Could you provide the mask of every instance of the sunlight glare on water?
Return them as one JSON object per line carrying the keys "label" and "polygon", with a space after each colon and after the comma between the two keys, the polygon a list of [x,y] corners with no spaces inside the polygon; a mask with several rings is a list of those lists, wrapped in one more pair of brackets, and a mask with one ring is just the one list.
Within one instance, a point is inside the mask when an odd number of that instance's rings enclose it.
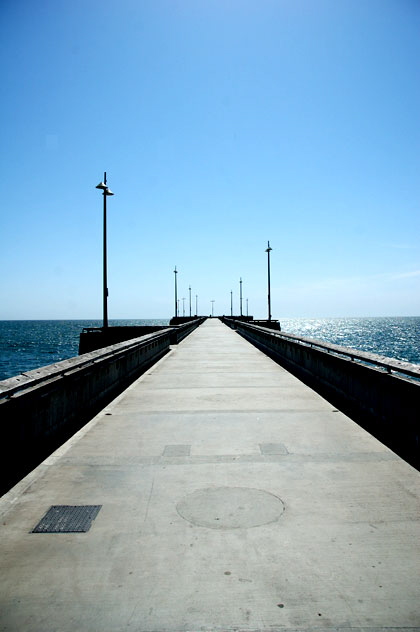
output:
{"label": "sunlight glare on water", "polygon": [[374,318],[347,318],[315,319],[281,319],[282,333],[291,333],[305,337],[351,348],[413,363],[420,364],[420,317],[376,317]]}

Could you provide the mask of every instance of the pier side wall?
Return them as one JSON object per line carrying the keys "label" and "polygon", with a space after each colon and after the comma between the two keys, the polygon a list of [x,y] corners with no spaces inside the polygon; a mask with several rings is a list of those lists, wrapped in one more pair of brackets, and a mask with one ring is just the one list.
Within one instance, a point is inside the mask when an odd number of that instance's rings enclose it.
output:
{"label": "pier side wall", "polygon": [[149,367],[169,351],[173,330],[167,329],[160,332],[117,344],[26,373],[0,382],[1,454],[1,494],[18,481],[86,423],[102,408],[121,392]]}
{"label": "pier side wall", "polygon": [[[318,348],[305,339],[273,332],[251,324],[235,322],[230,319],[224,319],[225,323],[234,328],[245,338],[330,401],[411,464],[420,469],[420,367],[418,367],[418,379],[403,374],[403,367],[400,374],[395,366],[386,364],[385,358],[371,354],[359,354],[355,351],[353,355],[341,356],[337,346],[322,342],[322,348]],[[413,374],[417,369],[411,364]]]}

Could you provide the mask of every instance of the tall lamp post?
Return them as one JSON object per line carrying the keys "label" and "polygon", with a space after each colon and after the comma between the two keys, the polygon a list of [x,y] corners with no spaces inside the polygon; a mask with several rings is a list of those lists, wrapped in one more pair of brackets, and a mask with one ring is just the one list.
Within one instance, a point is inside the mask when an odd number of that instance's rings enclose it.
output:
{"label": "tall lamp post", "polygon": [[271,301],[270,280],[270,253],[272,249],[270,246],[269,240],[268,242],[268,246],[265,252],[267,252],[268,258],[268,321],[271,321]]}
{"label": "tall lamp post", "polygon": [[212,306],[212,318],[214,315],[214,304],[215,300],[211,300]]}
{"label": "tall lamp post", "polygon": [[242,318],[242,278],[240,278],[240,315]]}
{"label": "tall lamp post", "polygon": [[195,312],[196,312],[195,314],[197,318],[198,314],[198,297],[197,293],[195,297],[196,299],[196,308]]}
{"label": "tall lamp post", "polygon": [[230,291],[231,297],[231,318],[233,315],[233,291]]}
{"label": "tall lamp post", "polygon": [[175,317],[178,317],[178,308],[177,289],[177,276],[178,272],[175,265],[174,273],[175,281]]}
{"label": "tall lamp post", "polygon": [[183,304],[183,317],[185,317],[185,297],[182,298]]}
{"label": "tall lamp post", "polygon": [[189,286],[189,313],[190,319],[192,314],[191,311],[191,286]]}
{"label": "tall lamp post", "polygon": [[108,313],[107,300],[108,296],[107,277],[107,207],[106,198],[115,194],[107,187],[106,171],[104,173],[104,180],[99,183],[95,188],[102,190],[103,194],[103,327],[104,329],[108,327]]}

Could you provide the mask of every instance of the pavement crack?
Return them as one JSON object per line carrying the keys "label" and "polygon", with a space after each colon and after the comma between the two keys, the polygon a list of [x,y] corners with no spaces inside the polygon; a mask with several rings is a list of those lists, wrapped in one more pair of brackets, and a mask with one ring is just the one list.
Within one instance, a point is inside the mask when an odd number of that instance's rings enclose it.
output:
{"label": "pavement crack", "polygon": [[146,522],[148,517],[149,508],[153,491],[155,478],[153,478],[151,487],[148,499],[145,515],[144,520],[144,522]]}

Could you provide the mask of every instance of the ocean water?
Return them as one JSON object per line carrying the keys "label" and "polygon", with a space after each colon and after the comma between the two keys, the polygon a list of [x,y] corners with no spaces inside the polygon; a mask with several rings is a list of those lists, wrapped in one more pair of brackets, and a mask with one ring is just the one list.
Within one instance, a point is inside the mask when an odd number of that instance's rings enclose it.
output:
{"label": "ocean water", "polygon": [[281,320],[282,333],[291,333],[308,338],[328,342],[361,351],[368,352],[420,365],[420,317],[366,317],[362,318],[299,319],[285,319]]}
{"label": "ocean water", "polygon": [[[288,319],[281,319],[282,332],[294,334],[355,349],[374,353],[420,365],[420,317],[383,317],[379,318]],[[101,327],[102,320],[44,320],[26,321],[0,321],[0,380],[17,375],[23,372],[73,357],[78,355],[79,335],[84,327]],[[110,320],[109,325],[167,325],[170,320]]]}
{"label": "ocean water", "polygon": [[[2,320],[0,324],[0,381],[29,370],[55,363],[78,355],[79,337],[84,327],[102,327],[102,320]],[[167,325],[170,319],[154,320],[109,320],[109,326],[134,325]]]}

